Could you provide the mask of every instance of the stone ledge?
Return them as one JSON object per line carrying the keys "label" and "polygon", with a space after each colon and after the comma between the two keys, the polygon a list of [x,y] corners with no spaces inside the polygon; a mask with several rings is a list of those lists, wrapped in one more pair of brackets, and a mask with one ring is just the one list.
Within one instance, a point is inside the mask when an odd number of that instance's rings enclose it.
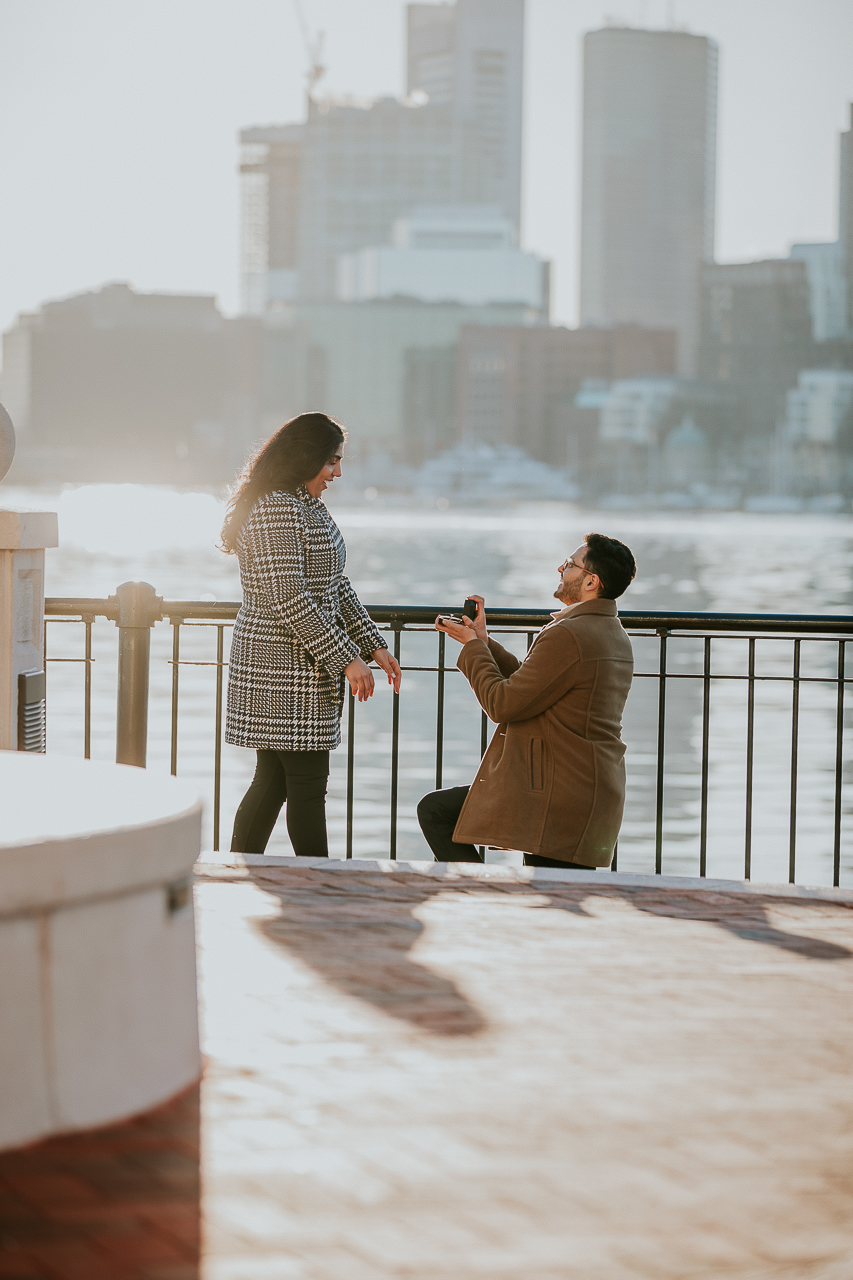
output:
{"label": "stone ledge", "polygon": [[6,918],[54,911],[167,884],[189,874],[200,837],[201,803],[193,786],[131,767],[53,755],[4,751],[0,753],[0,775],[4,796],[3,830],[0,834],[0,916]]}
{"label": "stone ledge", "polygon": [[501,864],[449,863],[379,859],[298,858],[294,856],[277,856],[238,854],[225,862],[213,861],[218,855],[207,852],[196,863],[194,870],[197,879],[205,882],[249,879],[254,868],[293,870],[313,870],[338,873],[371,872],[389,875],[414,874],[453,881],[462,879],[531,884],[554,882],[569,884],[595,884],[598,888],[667,890],[671,892],[706,892],[789,899],[823,900],[853,907],[853,888],[768,884],[747,881],[674,876],[532,867],[509,867]]}
{"label": "stone ledge", "polygon": [[0,550],[25,550],[51,548],[58,546],[58,513],[20,509],[5,509],[0,512]]}
{"label": "stone ledge", "polygon": [[193,907],[186,889],[200,842],[201,806],[192,787],[130,767],[45,755],[0,751],[0,789],[3,795],[3,829],[0,835],[0,1077],[3,1082],[3,1104],[0,1108],[0,1150],[54,1133],[107,1124],[155,1106],[199,1077]]}

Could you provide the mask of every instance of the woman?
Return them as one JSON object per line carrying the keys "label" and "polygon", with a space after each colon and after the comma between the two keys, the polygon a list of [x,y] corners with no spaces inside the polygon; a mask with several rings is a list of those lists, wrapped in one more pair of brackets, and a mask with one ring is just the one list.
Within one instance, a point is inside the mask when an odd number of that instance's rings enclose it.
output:
{"label": "woman", "polygon": [[344,540],[320,496],[340,473],[346,431],[324,413],[304,413],[287,422],[249,460],[231,496],[222,536],[223,549],[238,556],[244,597],[234,627],[229,667],[226,742],[257,749],[257,771],[235,817],[231,851],[263,854],[283,803],[287,800],[286,823],[295,854],[303,856],[328,857],[325,809],[330,750],[340,743],[340,720],[346,679],[360,702],[373,695],[374,679],[368,664],[372,657],[385,672],[395,691],[399,691],[401,670],[343,573],[346,557]]}

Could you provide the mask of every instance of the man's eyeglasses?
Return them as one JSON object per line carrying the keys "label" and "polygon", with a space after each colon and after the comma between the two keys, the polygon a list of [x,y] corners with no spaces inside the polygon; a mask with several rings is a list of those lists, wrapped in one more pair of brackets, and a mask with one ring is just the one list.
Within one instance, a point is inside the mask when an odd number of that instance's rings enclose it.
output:
{"label": "man's eyeglasses", "polygon": [[560,567],[560,573],[564,572],[570,566],[580,570],[585,573],[590,574],[594,573],[583,565],[578,564],[571,558],[565,561]]}

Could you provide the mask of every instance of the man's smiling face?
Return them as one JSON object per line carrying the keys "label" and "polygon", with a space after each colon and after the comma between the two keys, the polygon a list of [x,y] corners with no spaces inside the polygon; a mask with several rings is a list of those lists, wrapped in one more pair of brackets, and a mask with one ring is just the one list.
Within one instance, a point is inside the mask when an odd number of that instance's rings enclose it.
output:
{"label": "man's smiling face", "polygon": [[590,581],[583,568],[586,551],[586,547],[583,543],[558,569],[561,575],[559,587],[554,591],[554,597],[566,606],[578,603],[584,598],[584,583]]}

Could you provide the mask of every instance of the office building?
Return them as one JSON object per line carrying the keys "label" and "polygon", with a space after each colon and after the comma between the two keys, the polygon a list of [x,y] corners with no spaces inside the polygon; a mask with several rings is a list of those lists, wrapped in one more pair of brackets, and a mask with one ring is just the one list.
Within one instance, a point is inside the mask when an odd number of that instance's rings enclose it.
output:
{"label": "office building", "polygon": [[809,244],[793,244],[790,253],[791,259],[805,262],[810,290],[814,341],[821,342],[844,340],[853,336],[853,305],[851,301],[851,276],[853,272],[853,104],[851,104],[851,129],[840,135],[838,241]]}
{"label": "office building", "polygon": [[270,300],[295,301],[298,291],[298,242],[302,125],[290,124],[244,129],[241,133],[241,309],[248,314],[261,314]]}
{"label": "office building", "polygon": [[457,4],[411,4],[407,6],[407,89],[409,94],[425,93],[431,103],[448,105],[459,133],[471,141],[471,155],[477,185],[484,202],[498,206],[512,222],[517,238],[521,220],[521,174],[524,31],[524,0],[457,0]]}
{"label": "office building", "polygon": [[702,329],[699,366],[700,377],[709,384],[728,387],[737,400],[738,433],[759,453],[769,447],[768,438],[774,435],[777,423],[784,417],[786,392],[796,384],[799,372],[813,364],[811,297],[806,262],[787,259],[738,264],[705,266],[702,278]]}
{"label": "office building", "polygon": [[542,326],[506,328],[467,326],[460,333],[457,373],[457,411],[459,436],[463,441],[524,448],[534,459],[557,466],[576,465],[584,469],[586,443],[575,441],[574,400],[586,380],[594,379],[606,385],[613,379],[675,372],[675,334],[671,331],[648,331],[631,325],[612,329],[572,329]]}
{"label": "office building", "polygon": [[407,349],[404,356],[403,395],[403,428],[406,460],[413,465],[419,465],[458,444],[457,417],[458,342],[442,347],[414,347]]}
{"label": "office building", "polygon": [[701,267],[714,258],[717,47],[710,39],[677,31],[637,30],[613,26],[586,34],[584,46],[581,283],[580,313],[582,325],[637,324],[654,328],[674,328],[679,335],[678,367],[683,376],[695,374],[699,327]]}
{"label": "office building", "polygon": [[732,401],[727,389],[709,387],[697,381],[659,375],[616,379],[610,385],[585,383],[573,404],[573,435],[584,440],[585,467],[581,476],[585,488],[601,494],[682,494],[682,498],[724,476],[726,459],[731,453]]}
{"label": "office building", "polygon": [[624,442],[637,445],[656,445],[662,425],[676,395],[677,383],[673,378],[618,379],[612,386],[601,407],[599,435],[603,443]]}
{"label": "office building", "polygon": [[309,101],[307,121],[303,125],[255,127],[241,131],[243,301],[246,310],[254,314],[299,300],[328,301],[336,297],[337,265],[340,256],[364,248],[391,244],[394,223],[422,204],[479,205],[489,196],[474,164],[471,137],[455,125],[449,107],[387,98],[368,103]]}
{"label": "office building", "polygon": [[335,299],[338,256],[352,251],[390,243],[395,222],[421,204],[478,204],[487,197],[470,162],[470,154],[446,107],[384,99],[362,107],[327,102],[311,103],[303,140],[298,243],[300,299],[311,301]]}
{"label": "office building", "polygon": [[839,239],[846,282],[846,299],[847,305],[846,320],[848,333],[853,335],[853,103],[850,103],[850,128],[840,136],[839,213]]}
{"label": "office building", "polygon": [[508,218],[495,207],[455,205],[418,207],[393,225],[392,244],[375,246],[339,256],[337,272],[337,298],[342,301],[363,301],[401,297],[427,302],[455,301],[465,305],[485,305],[491,303],[521,303],[547,318],[549,263],[515,247],[514,229]]}
{"label": "office building", "polygon": [[820,243],[800,243],[792,245],[789,256],[791,260],[805,262],[810,296],[810,306],[812,321],[812,335],[816,343],[844,338],[847,333],[847,292],[842,245],[837,241]]}
{"label": "office building", "polygon": [[[348,448],[350,456],[364,456],[377,449],[407,459],[413,444],[426,456],[419,442],[422,424],[406,420],[406,405],[411,403],[411,390],[407,391],[407,378],[435,352],[437,363],[446,367],[448,349],[456,347],[463,326],[520,327],[530,320],[529,310],[519,305],[462,306],[455,303],[424,303],[408,300],[343,303],[331,302],[301,303],[297,309],[298,323],[322,373],[322,400],[316,403],[345,423],[352,434]],[[290,342],[289,329],[281,328],[281,341]]]}
{"label": "office building", "polygon": [[243,181],[242,290],[244,310],[256,314],[297,301],[328,301],[335,298],[339,256],[392,245],[394,224],[418,206],[494,206],[512,227],[513,247],[517,246],[520,220],[522,79],[524,0],[459,0],[456,5],[411,5],[408,16],[408,98],[362,102],[309,97],[307,119],[299,124],[256,127],[241,131],[241,172]]}
{"label": "office building", "polygon": [[213,297],[135,293],[128,285],[116,283],[92,292],[44,304],[37,312],[21,315],[3,340],[3,371],[0,395],[12,416],[18,435],[17,473],[30,479],[163,481],[204,480],[219,483],[235,471],[255,435],[262,329],[258,322],[244,317],[229,320],[222,316]]}
{"label": "office building", "polygon": [[783,442],[785,453],[786,486],[791,492],[808,496],[823,493],[849,492],[853,481],[851,450],[853,443],[853,372],[837,369],[807,369],[799,374],[797,386],[787,392]]}
{"label": "office building", "polygon": [[849,421],[853,410],[853,372],[834,369],[810,370],[800,371],[796,387],[786,393],[786,434],[790,441],[829,446],[836,446],[843,428],[853,426],[853,421]]}

